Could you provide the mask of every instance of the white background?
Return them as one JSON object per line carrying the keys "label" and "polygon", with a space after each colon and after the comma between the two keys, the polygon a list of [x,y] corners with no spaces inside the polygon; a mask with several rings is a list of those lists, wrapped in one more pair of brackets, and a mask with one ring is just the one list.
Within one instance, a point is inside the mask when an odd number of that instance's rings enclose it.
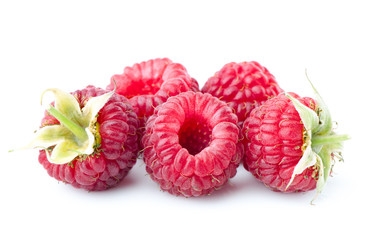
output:
{"label": "white background", "polygon": [[[365,21],[364,6],[358,1],[122,1],[0,1],[0,35],[1,123],[0,232],[1,239],[237,239],[317,239],[325,237],[343,238],[349,236],[364,237],[364,152],[364,113]],[[122,72],[125,66],[157,57],[167,57],[184,65],[192,76],[199,80],[200,86],[226,63],[256,60],[266,66],[285,90],[308,96],[312,94],[305,76],[305,69],[332,111],[332,116],[339,124],[339,132],[351,134],[352,139],[344,145],[345,163],[336,164],[334,177],[330,178],[326,187],[313,206],[309,203],[316,193],[283,194],[270,191],[240,166],[237,174],[225,188],[208,197],[190,198],[176,197],[164,192],[146,175],[143,162],[139,161],[119,186],[104,192],[89,193],[58,182],[50,177],[38,162],[36,150],[8,153],[8,150],[25,144],[39,125],[43,110],[40,105],[40,94],[47,88],[57,87],[67,91],[73,91],[91,84],[104,88],[113,74]]]}

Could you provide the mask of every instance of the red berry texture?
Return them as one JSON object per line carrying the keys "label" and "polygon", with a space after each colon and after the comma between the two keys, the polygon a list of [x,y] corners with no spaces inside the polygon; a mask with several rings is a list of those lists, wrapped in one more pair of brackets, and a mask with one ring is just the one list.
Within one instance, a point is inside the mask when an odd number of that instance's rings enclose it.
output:
{"label": "red berry texture", "polygon": [[244,167],[267,186],[273,190],[284,192],[304,192],[317,188],[317,194],[321,192],[330,174],[335,160],[341,160],[336,158],[342,147],[341,142],[348,139],[348,135],[338,135],[333,131],[331,117],[328,109],[319,94],[313,87],[316,94],[316,101],[308,97],[301,97],[294,93],[281,94],[273,98],[268,100],[260,106],[254,109],[244,123],[243,129],[245,153],[243,161]]}
{"label": "red berry texture", "polygon": [[252,61],[250,62],[244,62],[238,63],[232,62],[224,65],[222,69],[215,73],[215,75],[208,79],[202,89],[202,92],[209,93],[227,103],[234,110],[238,117],[238,123],[241,128],[243,122],[252,110],[268,99],[278,95],[282,90],[276,81],[274,76],[264,67],[257,62]]}
{"label": "red berry texture", "polygon": [[107,87],[107,90],[114,90],[114,81],[116,84],[116,93],[127,97],[132,105],[140,121],[140,127],[143,128],[149,116],[153,114],[154,108],[167,100],[167,98],[189,90],[198,91],[199,89],[198,83],[195,79],[191,78],[184,66],[178,63],[173,63],[169,58],[157,58],[137,63],[130,67],[125,67],[123,74],[116,74],[112,76],[110,83]]}
{"label": "red berry texture", "polygon": [[[95,191],[108,189],[118,184],[127,174],[134,165],[136,161],[138,150],[137,134],[138,122],[137,117],[126,98],[117,94],[110,95],[110,97],[97,113],[96,118],[92,120],[93,132],[94,135],[90,139],[95,138],[95,142],[91,149],[91,154],[79,154],[69,162],[61,164],[56,162],[52,163],[51,159],[57,146],[51,146],[40,151],[39,157],[39,161],[47,171],[50,176],[60,181],[70,184],[75,187],[85,189],[89,191]],[[83,109],[87,103],[96,97],[107,93],[105,90],[91,86],[85,88],[71,93],[74,98],[81,109]],[[63,125],[48,111],[46,111],[40,130],[50,126],[55,127]],[[69,117],[77,123],[82,121]],[[65,153],[69,149],[63,149]],[[56,99],[56,103],[61,104]]]}
{"label": "red berry texture", "polygon": [[237,124],[237,117],[225,103],[210,95],[189,91],[170,98],[163,104],[156,108],[155,112],[149,119],[146,125],[146,132],[142,139],[145,148],[143,156],[147,171],[153,180],[159,184],[161,189],[175,195],[181,195],[186,197],[206,195],[223,186],[228,180],[234,176],[243,154],[242,145],[239,141],[239,130]]}
{"label": "red berry texture", "polygon": [[38,160],[51,177],[70,185],[90,191],[101,191],[115,186],[122,181],[135,164],[140,154],[143,158],[148,175],[164,191],[176,196],[193,197],[208,195],[221,188],[237,174],[237,169],[241,162],[246,170],[272,190],[282,192],[304,192],[315,189],[321,194],[336,161],[342,161],[342,142],[349,139],[347,134],[336,134],[328,107],[310,81],[315,98],[301,97],[295,93],[283,92],[272,74],[257,62],[228,63],[206,82],[200,93],[197,81],[189,75],[184,66],[167,58],[156,58],[126,67],[123,73],[112,76],[111,82],[105,90],[91,86],[71,93],[67,93],[55,88],[47,89],[42,95],[41,101],[43,106],[45,93],[52,93],[55,101],[47,105],[44,116],[34,138],[25,148],[40,148]]}
{"label": "red berry texture", "polygon": [[[243,132],[245,137],[244,142],[245,147],[244,166],[257,178],[272,189],[279,191],[284,191],[290,181],[294,168],[301,158],[303,154],[302,150],[304,126],[297,111],[289,98],[282,94],[269,100],[259,107],[254,109],[244,123]],[[307,191],[315,188],[316,184],[315,178],[318,173],[312,168],[306,170],[300,175],[296,176],[294,181],[286,191],[288,192],[295,191]],[[315,103],[313,99],[307,98],[301,98],[297,95],[293,95],[297,98],[304,104],[312,109],[315,109]]]}

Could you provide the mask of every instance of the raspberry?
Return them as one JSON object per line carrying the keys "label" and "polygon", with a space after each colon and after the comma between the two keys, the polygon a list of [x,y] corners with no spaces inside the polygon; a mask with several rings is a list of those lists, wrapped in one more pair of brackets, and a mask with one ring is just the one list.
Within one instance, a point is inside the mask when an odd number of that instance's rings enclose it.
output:
{"label": "raspberry", "polygon": [[[113,94],[99,112],[95,124],[95,135],[96,143],[94,147],[94,152],[88,155],[79,155],[70,162],[62,164],[54,163],[50,163],[48,154],[53,154],[54,145],[45,150],[41,150],[38,159],[51,177],[71,185],[77,188],[81,188],[92,191],[104,190],[114,186],[123,179],[134,165],[136,161],[138,150],[137,134],[138,124],[137,117],[132,108],[125,97],[115,94]],[[84,89],[71,93],[74,97],[82,109],[88,101],[94,97],[104,95],[106,90],[89,86]],[[41,129],[50,126],[60,125],[59,121],[48,112],[46,111],[45,116],[42,120]]]}
{"label": "raspberry", "polygon": [[145,148],[143,156],[147,171],[153,180],[160,184],[161,189],[175,195],[182,195],[188,197],[206,195],[219,188],[235,175],[238,166],[243,154],[243,146],[239,140],[239,130],[237,124],[237,117],[225,103],[210,95],[189,91],[170,98],[163,104],[156,108],[155,112],[149,119],[146,125],[146,132],[142,139]]}
{"label": "raspberry", "polygon": [[[269,100],[259,107],[254,109],[244,123],[243,132],[245,137],[243,141],[245,147],[244,166],[257,178],[274,190],[284,191],[289,182],[295,166],[299,161],[303,154],[302,148],[304,127],[299,115],[289,98],[282,94]],[[298,191],[307,191],[315,188],[316,184],[315,175],[314,169],[307,169],[300,175],[296,176],[295,180],[287,190],[287,192]],[[293,95],[297,98],[305,105],[314,109],[315,103],[313,99],[307,98],[300,99],[298,95]]]}
{"label": "raspberry", "polygon": [[277,83],[274,77],[267,69],[255,61],[248,62],[236,63],[234,62],[224,65],[220,71],[216,72],[214,76],[208,79],[202,89],[202,92],[209,93],[227,103],[234,110],[238,117],[238,124],[241,128],[243,122],[252,110],[253,109],[261,104],[268,99],[278,95],[282,90]]}
{"label": "raspberry", "polygon": [[199,89],[198,82],[189,76],[184,66],[177,63],[173,63],[170,59],[164,58],[158,58],[135,64],[131,67],[126,67],[123,74],[117,74],[112,76],[111,83],[107,86],[107,90],[114,90],[114,80],[116,84],[116,93],[123,95],[128,98],[140,121],[140,127],[143,128],[149,116],[153,114],[154,108],[167,100],[167,98],[189,90],[198,91]]}
{"label": "raspberry", "polygon": [[335,160],[334,156],[342,156],[337,153],[341,147],[341,142],[348,139],[348,135],[338,135],[333,132],[331,118],[328,110],[319,94],[316,91],[317,95],[316,101],[308,97],[301,98],[296,93],[282,94],[268,100],[260,106],[254,109],[244,123],[243,128],[245,155],[243,159],[244,167],[267,186],[273,190],[284,192],[302,192],[311,190],[317,187],[317,193],[321,192],[326,181],[330,173]]}

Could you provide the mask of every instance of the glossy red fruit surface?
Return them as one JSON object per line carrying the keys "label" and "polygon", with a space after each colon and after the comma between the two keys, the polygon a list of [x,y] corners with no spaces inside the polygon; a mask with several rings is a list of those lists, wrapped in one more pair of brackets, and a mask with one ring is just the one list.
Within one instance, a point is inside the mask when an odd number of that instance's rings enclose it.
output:
{"label": "glossy red fruit surface", "polygon": [[234,176],[243,154],[242,144],[239,140],[239,129],[237,125],[237,117],[225,103],[210,95],[189,91],[170,98],[163,104],[156,108],[155,113],[151,116],[146,125],[146,132],[142,139],[145,148],[143,156],[147,171],[153,180],[159,184],[161,189],[175,195],[182,195],[188,197],[206,195],[219,188]]}
{"label": "glossy red fruit surface", "polygon": [[116,74],[112,76],[110,83],[107,87],[107,90],[114,90],[114,80],[116,84],[116,93],[127,97],[132,105],[140,121],[140,127],[143,127],[149,116],[153,114],[155,107],[166,101],[168,97],[174,96],[182,92],[185,92],[190,90],[195,91],[199,90],[198,82],[195,79],[191,78],[184,66],[178,63],[173,62],[167,58],[158,58],[134,64],[133,66],[125,68],[123,74]]}
{"label": "glossy red fruit surface", "polygon": [[[251,172],[254,176],[270,188],[276,191],[288,192],[299,191],[307,191],[316,188],[316,181],[318,174],[314,166],[305,170],[300,174],[296,175],[293,181],[287,189],[287,186],[292,176],[295,167],[303,155],[304,145],[304,127],[300,117],[291,100],[282,93],[276,97],[272,98],[253,110],[244,123],[243,129],[245,152],[243,163],[245,168]],[[306,106],[314,110],[316,105],[313,99],[306,97],[302,98],[292,92],[291,95],[297,99]]]}
{"label": "glossy red fruit surface", "polygon": [[209,79],[202,88],[202,92],[209,93],[227,103],[234,110],[238,117],[238,122],[239,126],[242,126],[243,122],[252,110],[267,100],[279,94],[282,90],[276,81],[274,76],[264,67],[254,61],[246,62],[237,63],[233,62],[225,65]]}
{"label": "glossy red fruit surface", "polygon": [[[134,165],[136,161],[138,150],[138,144],[136,132],[138,128],[138,122],[137,117],[132,108],[125,97],[114,94],[98,113],[97,121],[96,125],[98,130],[98,145],[94,152],[88,156],[79,156],[69,163],[63,164],[55,164],[48,161],[46,150],[41,150],[39,156],[39,161],[47,171],[50,176],[58,180],[72,185],[77,188],[82,188],[91,191],[105,190],[118,184],[127,174]],[[84,89],[71,93],[79,103],[82,108],[91,97],[99,96],[107,92],[102,89],[89,86]],[[59,124],[58,120],[46,112],[45,116],[42,120],[41,127],[47,126],[55,124]],[[50,154],[52,153],[52,148],[49,148]]]}

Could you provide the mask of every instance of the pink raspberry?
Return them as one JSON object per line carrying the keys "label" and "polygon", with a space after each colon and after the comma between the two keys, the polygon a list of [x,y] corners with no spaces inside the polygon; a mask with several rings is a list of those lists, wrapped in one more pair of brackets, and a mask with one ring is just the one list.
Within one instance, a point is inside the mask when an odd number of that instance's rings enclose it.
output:
{"label": "pink raspberry", "polygon": [[[138,124],[137,117],[126,98],[117,94],[113,94],[98,113],[97,118],[92,124],[94,128],[95,139],[94,152],[89,155],[80,155],[76,157],[69,162],[62,164],[50,162],[46,151],[49,151],[48,155],[53,155],[54,145],[45,150],[40,150],[39,161],[47,171],[50,176],[58,180],[66,183],[78,188],[82,188],[91,191],[105,190],[118,184],[127,174],[136,162],[138,150],[137,134]],[[106,90],[89,86],[84,89],[71,93],[77,101],[81,110],[91,98],[106,94]],[[40,131],[46,127],[60,125],[60,122],[46,111],[45,116],[42,120]],[[69,119],[78,124],[77,119]],[[70,149],[64,149],[65,152]]]}
{"label": "pink raspberry", "polygon": [[[167,100],[167,98],[189,90],[198,91],[199,89],[198,83],[195,79],[191,78],[184,66],[178,63],[173,63],[169,58],[158,58],[135,64],[131,67],[125,67],[123,74],[116,74],[112,76],[110,84],[107,86],[107,90],[114,90],[114,80],[116,84],[116,93],[124,96],[128,98],[140,121],[140,127],[143,128],[149,116],[153,114],[154,108]],[[139,132],[142,134],[143,130]]]}
{"label": "pink raspberry", "polygon": [[143,156],[147,171],[155,182],[160,184],[161,189],[175,195],[182,195],[187,197],[194,196],[206,195],[219,188],[235,175],[238,166],[243,154],[243,147],[239,140],[239,130],[237,124],[237,117],[225,103],[210,95],[189,91],[170,98],[157,108],[146,124],[146,132],[142,139],[145,148]]}
{"label": "pink raspberry", "polygon": [[244,123],[242,131],[244,136],[245,155],[243,161],[245,168],[250,171],[253,175],[267,186],[275,191],[288,192],[300,192],[307,191],[317,188],[317,194],[321,192],[330,174],[334,163],[336,159],[342,160],[340,151],[342,147],[342,141],[349,139],[349,135],[339,135],[335,133],[332,127],[332,120],[328,109],[317,91],[313,88],[316,94],[316,101],[308,97],[301,97],[294,93],[284,93],[268,100],[260,106],[254,109]]}
{"label": "pink raspberry", "polygon": [[256,62],[252,61],[250,62],[234,63],[236,62],[225,64],[220,71],[216,72],[214,76],[208,79],[202,89],[202,92],[209,93],[227,103],[234,110],[238,117],[238,124],[241,128],[243,122],[252,110],[267,100],[279,94],[282,90],[279,86],[274,77],[267,69]]}

